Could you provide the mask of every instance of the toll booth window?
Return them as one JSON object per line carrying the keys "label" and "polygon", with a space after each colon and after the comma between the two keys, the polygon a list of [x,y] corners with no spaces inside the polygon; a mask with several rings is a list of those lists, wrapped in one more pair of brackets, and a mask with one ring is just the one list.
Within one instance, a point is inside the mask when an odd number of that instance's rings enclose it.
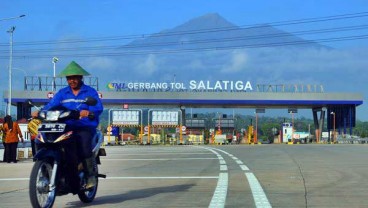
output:
{"label": "toll booth window", "polygon": [[287,129],[285,129],[285,134],[287,134]]}

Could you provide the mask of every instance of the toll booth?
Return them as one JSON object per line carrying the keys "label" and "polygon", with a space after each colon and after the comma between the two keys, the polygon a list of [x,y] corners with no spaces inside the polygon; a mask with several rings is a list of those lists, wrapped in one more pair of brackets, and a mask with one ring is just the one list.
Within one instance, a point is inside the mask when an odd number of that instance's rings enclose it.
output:
{"label": "toll booth", "polygon": [[214,119],[215,129],[214,139],[214,143],[224,143],[229,144],[227,143],[232,143],[234,138],[235,124],[235,119],[229,118],[228,119],[226,114],[223,114],[221,118]]}
{"label": "toll booth", "polygon": [[292,142],[293,134],[293,128],[292,123],[287,123],[287,122],[282,124],[282,129],[281,134],[282,142],[285,143]]}
{"label": "toll booth", "polygon": [[148,122],[147,133],[148,144],[185,144],[183,136],[186,130],[186,127],[182,125],[185,121],[183,121],[182,116],[183,109],[177,110],[179,109],[150,109],[148,112]]}
{"label": "toll booth", "polygon": [[[115,140],[115,144],[122,144],[125,142],[142,143],[143,121],[143,115],[142,110],[138,109],[109,109],[109,113],[107,133],[107,141],[108,145],[112,140]],[[130,135],[125,138],[129,141],[124,141],[124,129],[132,129],[133,127],[139,136],[139,141],[137,140],[138,138],[129,133],[128,134]]]}
{"label": "toll booth", "polygon": [[205,139],[206,119],[201,119],[193,118],[191,119],[187,119],[185,120],[186,124],[186,136],[188,144],[203,144],[205,143]]}

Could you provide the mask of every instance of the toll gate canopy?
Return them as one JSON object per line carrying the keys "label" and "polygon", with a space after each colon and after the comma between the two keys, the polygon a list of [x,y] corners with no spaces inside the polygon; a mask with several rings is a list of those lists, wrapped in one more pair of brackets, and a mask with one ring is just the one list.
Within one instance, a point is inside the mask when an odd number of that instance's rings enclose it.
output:
{"label": "toll gate canopy", "polygon": [[[363,104],[363,98],[362,94],[356,93],[342,93],[336,92],[330,93],[324,92],[323,87],[314,85],[256,85],[255,89],[251,90],[230,90],[208,89],[196,89],[192,90],[186,89],[167,90],[153,89],[122,89],[114,90],[108,89],[104,91],[99,90],[98,79],[95,77],[86,77],[84,82],[93,87],[98,91],[103,104],[107,108],[114,106],[129,106],[129,108],[176,108],[185,111],[185,108],[247,108],[256,109],[257,112],[264,112],[264,109],[288,109],[288,112],[293,113],[299,109],[311,109],[313,114],[314,122],[316,129],[322,129],[323,121],[327,115],[327,128],[332,129],[332,119],[335,119],[335,128],[351,128],[355,126],[356,118],[356,107]],[[67,85],[65,78],[60,77],[56,78],[51,77],[25,77],[24,86],[24,90],[12,90],[11,104],[17,107],[17,118],[29,117],[31,109],[26,100],[30,100],[39,106],[49,102],[50,98],[61,88]],[[4,91],[4,101],[8,103],[8,91]]]}

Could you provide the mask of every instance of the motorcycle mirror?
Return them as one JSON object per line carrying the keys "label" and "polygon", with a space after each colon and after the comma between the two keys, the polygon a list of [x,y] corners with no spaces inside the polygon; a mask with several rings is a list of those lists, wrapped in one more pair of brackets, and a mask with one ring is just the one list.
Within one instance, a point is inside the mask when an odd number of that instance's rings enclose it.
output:
{"label": "motorcycle mirror", "polygon": [[40,108],[35,105],[29,98],[27,101],[26,99],[26,104],[30,106],[34,107],[38,110],[40,110]]}
{"label": "motorcycle mirror", "polygon": [[95,98],[91,97],[86,97],[85,102],[87,105],[91,106],[95,106],[97,104],[97,100]]}
{"label": "motorcycle mirror", "polygon": [[31,106],[34,106],[33,102],[31,100],[27,100],[26,103]]}

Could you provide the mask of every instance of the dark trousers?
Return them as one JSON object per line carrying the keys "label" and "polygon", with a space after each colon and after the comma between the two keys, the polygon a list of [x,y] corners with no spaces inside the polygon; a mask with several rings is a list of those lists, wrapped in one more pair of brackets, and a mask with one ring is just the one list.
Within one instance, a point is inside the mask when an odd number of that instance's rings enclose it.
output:
{"label": "dark trousers", "polygon": [[31,138],[31,142],[32,154],[33,158],[36,154],[35,140],[34,139],[32,140]]}
{"label": "dark trousers", "polygon": [[18,161],[16,160],[17,154],[17,150],[18,142],[14,142],[16,143],[7,143],[5,149],[6,157],[5,155],[6,161],[7,162],[9,163],[12,162],[16,163]]}
{"label": "dark trousers", "polygon": [[78,156],[81,160],[92,157],[92,138],[96,132],[96,129],[79,127],[81,128],[75,129],[68,129],[65,131],[73,131],[73,138],[67,139],[73,141],[68,141],[70,144],[75,141],[76,148],[76,152],[70,152],[71,154],[73,153]]}
{"label": "dark trousers", "polygon": [[93,132],[90,130],[81,130],[75,133],[77,143],[78,157],[82,159],[84,159],[92,157],[92,142]]}
{"label": "dark trousers", "polygon": [[69,180],[69,184],[72,189],[76,193],[75,191],[79,189],[78,166],[78,162],[80,162],[87,158],[92,157],[92,138],[95,132],[95,130],[81,128],[77,130],[73,130],[73,138],[68,139],[64,144],[66,156],[67,163],[68,165],[69,171],[67,172]]}
{"label": "dark trousers", "polygon": [[7,143],[3,142],[4,152],[3,158],[3,162],[7,162],[7,157],[6,148],[6,144]]}
{"label": "dark trousers", "polygon": [[69,185],[73,194],[77,193],[79,189],[79,185],[78,168],[78,164],[79,162],[77,154],[77,145],[76,140],[72,139],[74,138],[70,138],[63,143],[66,159],[65,157],[67,167],[66,169],[66,173],[68,181],[67,182]]}

